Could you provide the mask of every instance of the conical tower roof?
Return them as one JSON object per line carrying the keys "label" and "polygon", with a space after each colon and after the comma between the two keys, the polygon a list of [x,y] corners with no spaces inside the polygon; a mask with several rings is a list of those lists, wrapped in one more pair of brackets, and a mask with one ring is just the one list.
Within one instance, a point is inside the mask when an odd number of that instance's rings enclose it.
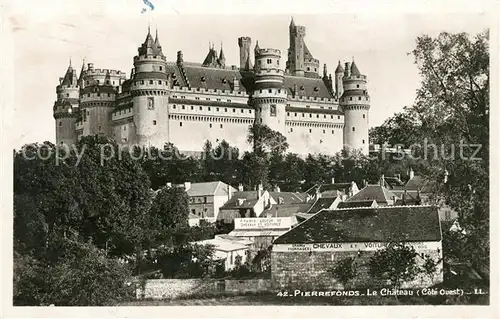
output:
{"label": "conical tower roof", "polygon": [[256,44],[254,50],[254,52],[258,52],[256,51],[260,50],[259,43],[258,45],[258,41],[257,39]]}
{"label": "conical tower roof", "polygon": [[62,82],[61,85],[73,85],[77,83],[73,83],[73,81],[74,69],[73,69],[71,64],[71,60],[70,60],[68,68],[65,74]]}
{"label": "conical tower roof", "polygon": [[351,75],[361,75],[360,71],[359,70],[354,61],[354,59],[351,65]]}
{"label": "conical tower roof", "polygon": [[221,47],[219,56],[219,60],[225,60],[225,56],[224,56],[222,43],[221,42]]}
{"label": "conical tower roof", "polygon": [[294,20],[292,16],[291,19],[290,26],[288,27],[292,28],[296,26]]}
{"label": "conical tower roof", "polygon": [[343,68],[341,63],[339,59],[338,65],[335,71],[335,74],[342,73],[344,73],[344,68]]}
{"label": "conical tower roof", "polygon": [[158,33],[158,29],[156,29],[156,34],[154,43],[157,47],[161,47],[161,45],[159,41]]}

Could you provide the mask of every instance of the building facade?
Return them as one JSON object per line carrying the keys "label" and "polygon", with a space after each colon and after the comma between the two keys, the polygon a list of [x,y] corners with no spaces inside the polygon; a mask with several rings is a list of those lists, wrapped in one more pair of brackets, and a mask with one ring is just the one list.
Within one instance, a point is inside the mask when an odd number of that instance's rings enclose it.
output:
{"label": "building facade", "polygon": [[248,37],[239,37],[240,65],[227,66],[222,46],[218,53],[212,44],[203,63],[191,63],[183,61],[183,53],[179,50],[175,61],[169,61],[163,52],[157,32],[154,39],[149,29],[144,43],[138,48],[138,53],[133,59],[133,67],[130,76],[119,70],[95,69],[92,63],[83,64],[79,77],[71,65],[57,87],[57,100],[54,105],[57,143],[74,143],[82,136],[100,134],[111,137],[120,144],[163,147],[167,143],[173,143],[181,152],[200,152],[206,139],[216,145],[223,140],[243,151],[252,150],[246,139],[249,126],[258,123],[265,124],[287,137],[289,151],[303,155],[314,153],[334,154],[344,147],[368,152],[368,117],[370,101],[367,91],[367,77],[361,73],[355,63],[346,63],[344,68],[339,60],[334,81],[325,63],[321,77],[319,60],[313,57],[305,42],[305,27],[295,25],[293,18],[289,28],[288,60],[285,65],[281,62],[282,52],[274,48],[260,48],[258,42],[252,51],[252,40]]}

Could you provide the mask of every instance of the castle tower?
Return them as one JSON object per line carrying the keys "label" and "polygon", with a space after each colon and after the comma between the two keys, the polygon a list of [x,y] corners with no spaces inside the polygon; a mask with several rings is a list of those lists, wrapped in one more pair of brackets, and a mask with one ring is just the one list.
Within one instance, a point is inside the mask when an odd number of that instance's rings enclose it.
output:
{"label": "castle tower", "polygon": [[280,67],[281,51],[276,49],[260,49],[257,42],[255,52],[255,86],[250,98],[250,104],[255,108],[255,122],[268,126],[273,130],[281,132],[285,132],[286,106],[287,93],[283,88],[284,72]]}
{"label": "castle tower", "polygon": [[337,100],[342,96],[343,92],[343,76],[344,70],[342,66],[340,61],[339,60],[338,65],[335,71],[335,97]]}
{"label": "castle tower", "polygon": [[344,126],[344,149],[355,149],[359,150],[364,154],[368,154],[369,148],[368,136],[370,100],[367,90],[367,77],[361,74],[353,60],[351,66],[347,62],[343,80],[343,93],[340,99],[340,105],[344,112],[345,123]]}
{"label": "castle tower", "polygon": [[219,57],[218,59],[220,67],[223,68],[225,68],[225,63],[226,61],[225,56],[223,52],[223,49],[222,44],[221,42],[221,47]]}
{"label": "castle tower", "polygon": [[[166,58],[162,51],[157,30],[155,40],[152,38],[149,27],[145,41],[138,49],[138,55],[134,57],[134,66],[131,90],[134,116],[133,125],[130,129],[135,131],[135,140],[132,142],[147,147],[151,146],[162,147],[169,140],[168,113],[168,97],[167,93],[168,85],[168,76],[166,72]],[[180,57],[182,61],[182,53]]]}
{"label": "castle tower", "polygon": [[239,38],[238,39],[238,43],[240,51],[240,70],[242,70],[247,71],[252,69],[252,65],[250,53],[251,47],[251,38],[249,37],[241,37]]}
{"label": "castle tower", "polygon": [[70,61],[69,66],[64,76],[59,79],[60,83],[56,88],[57,98],[53,107],[53,116],[55,120],[56,132],[56,144],[66,144],[69,146],[76,142],[75,123],[77,119],[79,111],[79,90],[77,74],[76,70],[72,66]]}
{"label": "castle tower", "polygon": [[289,29],[289,42],[288,59],[286,67],[291,75],[300,76],[304,76],[304,58],[305,46],[304,42],[305,32],[305,26],[296,26],[292,17]]}

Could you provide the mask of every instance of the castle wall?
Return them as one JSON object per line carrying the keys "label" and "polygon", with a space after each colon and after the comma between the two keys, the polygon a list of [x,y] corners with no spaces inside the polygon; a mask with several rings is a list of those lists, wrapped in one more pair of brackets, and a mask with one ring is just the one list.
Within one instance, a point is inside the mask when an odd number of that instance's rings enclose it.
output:
{"label": "castle wall", "polygon": [[[130,139],[139,145],[144,146],[154,146],[159,148],[163,148],[164,144],[170,140],[169,135],[168,106],[168,95],[164,94],[162,95],[139,95],[133,97],[133,114],[134,112],[133,123],[135,126],[135,136]],[[128,132],[133,131],[132,123],[127,126]],[[159,93],[167,93],[162,91]]]}
{"label": "castle wall", "polygon": [[69,146],[73,145],[77,140],[75,128],[76,117],[64,117],[62,118],[55,119],[56,123],[56,139],[57,143],[61,143],[66,144]]}
{"label": "castle wall", "polygon": [[344,140],[345,146],[351,149],[361,149],[362,153],[368,154],[369,145],[368,136],[368,110],[364,109],[364,105],[359,107],[352,107],[348,109],[345,109],[345,119]]}

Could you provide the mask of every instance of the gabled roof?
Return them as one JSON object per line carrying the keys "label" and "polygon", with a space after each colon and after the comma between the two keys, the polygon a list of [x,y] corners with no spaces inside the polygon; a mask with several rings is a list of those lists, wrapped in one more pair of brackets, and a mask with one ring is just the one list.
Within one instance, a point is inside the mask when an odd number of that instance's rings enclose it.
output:
{"label": "gabled roof", "polygon": [[383,203],[385,204],[393,200],[393,197],[399,198],[397,196],[386,188],[379,185],[368,185],[362,189],[357,193],[351,197],[346,200],[346,202],[375,200],[378,203]]}
{"label": "gabled roof", "polygon": [[397,177],[384,177],[385,182],[387,186],[392,189],[393,188],[401,188],[405,185],[403,181],[402,181]]}
{"label": "gabled roof", "polygon": [[332,184],[318,184],[312,187],[306,191],[307,194],[312,195],[316,194],[317,192],[322,193],[332,191],[340,191],[346,193],[349,191],[352,184],[350,183],[334,183]]}
{"label": "gabled roof", "polygon": [[274,217],[290,217],[295,215],[299,213],[305,213],[311,208],[311,203],[297,203],[293,204],[274,204],[269,208],[263,211],[262,216],[266,216],[270,215]]}
{"label": "gabled roof", "polygon": [[297,244],[351,242],[382,242],[401,241],[405,242],[440,241],[442,237],[438,211],[437,207],[427,206],[389,206],[374,208],[364,208],[348,210],[342,210],[322,211],[310,218],[276,239],[273,244]]}
{"label": "gabled roof", "polygon": [[283,200],[282,204],[290,204],[301,203],[305,203],[307,198],[307,194],[305,193],[291,192],[269,192],[271,198],[272,197],[278,204],[279,202],[279,198],[282,198]]}
{"label": "gabled roof", "polygon": [[312,206],[309,211],[306,212],[309,214],[314,214],[324,209],[330,209],[333,204],[337,198],[338,197],[330,197],[326,198],[319,198]]}
{"label": "gabled roof", "polygon": [[431,183],[423,177],[418,175],[416,175],[405,184],[404,189],[409,190],[407,191],[414,190],[418,190],[425,193],[431,191]]}
{"label": "gabled roof", "polygon": [[364,207],[372,207],[377,202],[374,200],[368,200],[366,201],[362,201],[344,202],[340,202],[337,207],[337,209],[359,208]]}
{"label": "gabled roof", "polygon": [[192,183],[190,187],[187,191],[188,196],[217,196],[228,195],[228,186],[231,187],[233,193],[237,191],[234,187],[228,185],[220,181],[216,181],[212,182]]}
{"label": "gabled roof", "polygon": [[[253,208],[258,201],[257,191],[239,191],[234,193],[234,194],[229,201],[224,204],[220,209],[223,210],[229,210],[245,208]],[[239,199],[244,200],[242,204],[240,205],[239,203]]]}

